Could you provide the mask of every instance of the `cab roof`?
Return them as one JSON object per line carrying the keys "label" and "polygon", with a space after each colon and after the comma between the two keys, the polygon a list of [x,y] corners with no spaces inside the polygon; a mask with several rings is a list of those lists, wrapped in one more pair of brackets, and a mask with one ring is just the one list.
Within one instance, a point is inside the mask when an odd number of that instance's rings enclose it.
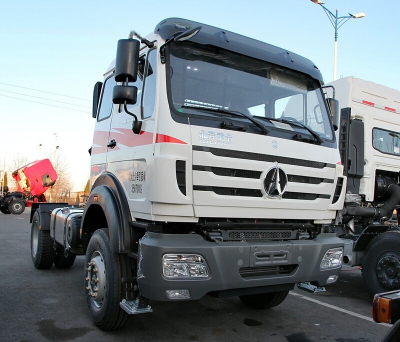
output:
{"label": "cab roof", "polygon": [[154,33],[159,35],[162,39],[167,40],[177,34],[193,28],[201,26],[201,30],[193,37],[189,40],[199,44],[206,45],[212,45],[218,47],[265,61],[309,75],[323,84],[323,78],[321,73],[314,63],[308,59],[287,50],[241,35],[226,30],[181,18],[168,18],[160,22],[155,28]]}

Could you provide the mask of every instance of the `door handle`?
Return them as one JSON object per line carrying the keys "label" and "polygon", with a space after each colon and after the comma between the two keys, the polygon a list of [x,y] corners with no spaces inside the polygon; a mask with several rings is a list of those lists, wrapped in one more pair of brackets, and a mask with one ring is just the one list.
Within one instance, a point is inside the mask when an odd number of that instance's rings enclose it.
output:
{"label": "door handle", "polygon": [[108,147],[112,149],[117,145],[117,142],[113,139],[107,144],[107,148]]}

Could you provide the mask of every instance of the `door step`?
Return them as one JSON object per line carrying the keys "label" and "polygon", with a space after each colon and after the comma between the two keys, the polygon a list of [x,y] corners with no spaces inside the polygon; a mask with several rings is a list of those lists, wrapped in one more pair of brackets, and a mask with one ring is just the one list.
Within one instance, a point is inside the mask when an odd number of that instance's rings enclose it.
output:
{"label": "door step", "polygon": [[143,297],[140,297],[135,300],[129,300],[124,299],[120,302],[120,306],[123,310],[129,314],[138,314],[149,313],[153,312],[153,311],[150,305],[148,305],[148,299]]}
{"label": "door step", "polygon": [[314,293],[324,292],[326,291],[325,287],[319,287],[310,283],[311,282],[305,282],[301,283],[298,283],[297,286],[298,288],[307,292]]}

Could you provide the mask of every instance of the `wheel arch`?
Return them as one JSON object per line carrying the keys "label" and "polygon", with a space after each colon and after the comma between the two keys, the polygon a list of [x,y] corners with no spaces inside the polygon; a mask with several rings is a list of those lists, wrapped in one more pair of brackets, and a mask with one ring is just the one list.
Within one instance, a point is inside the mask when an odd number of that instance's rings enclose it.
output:
{"label": "wheel arch", "polygon": [[370,242],[377,236],[386,232],[393,231],[395,231],[400,232],[400,228],[395,226],[385,225],[371,225],[366,228],[365,228],[356,241],[354,247],[354,251],[365,251]]}
{"label": "wheel arch", "polygon": [[111,247],[113,253],[127,253],[131,251],[132,244],[130,223],[131,219],[129,206],[122,186],[114,175],[110,173],[106,173],[97,178],[93,185],[91,192],[85,206],[85,210],[82,219],[82,237],[85,249],[86,249],[91,236],[97,229],[104,228],[108,228],[109,232]]}

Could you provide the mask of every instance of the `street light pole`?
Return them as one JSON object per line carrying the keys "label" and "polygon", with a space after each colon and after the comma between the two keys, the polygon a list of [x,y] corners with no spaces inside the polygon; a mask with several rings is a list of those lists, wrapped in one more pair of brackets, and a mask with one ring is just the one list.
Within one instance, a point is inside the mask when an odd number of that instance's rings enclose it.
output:
{"label": "street light pole", "polygon": [[334,27],[334,57],[333,78],[334,82],[336,80],[337,62],[337,44],[338,32],[339,28],[343,26],[348,20],[353,19],[357,19],[365,17],[365,14],[361,12],[362,13],[353,14],[355,15],[349,13],[349,15],[339,17],[337,8],[334,15],[330,10],[326,8],[320,0],[309,0],[316,4],[320,5],[324,10],[333,27]]}

